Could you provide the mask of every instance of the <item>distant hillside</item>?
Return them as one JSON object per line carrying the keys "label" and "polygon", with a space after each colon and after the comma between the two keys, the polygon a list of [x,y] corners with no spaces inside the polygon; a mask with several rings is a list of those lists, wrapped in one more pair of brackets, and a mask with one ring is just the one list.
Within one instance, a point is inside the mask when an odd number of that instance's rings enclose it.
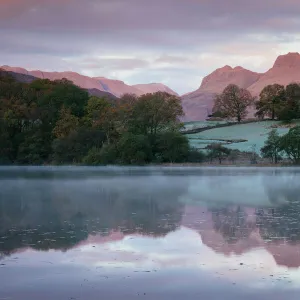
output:
{"label": "distant hillside", "polygon": [[20,73],[13,72],[11,71],[7,71],[0,67],[0,72],[4,72],[7,73],[13,77],[18,81],[20,82],[29,83],[37,79],[37,78],[33,76]]}
{"label": "distant hillside", "polygon": [[[5,72],[14,77],[17,81],[26,83],[30,83],[35,80],[39,78],[37,77],[23,73],[19,73],[11,71],[7,71],[1,68],[0,67],[0,71]],[[89,93],[90,95],[100,97],[106,97],[112,100],[114,100],[118,99],[117,97],[112,94],[108,92],[102,91],[94,88],[92,89],[86,89]]]}

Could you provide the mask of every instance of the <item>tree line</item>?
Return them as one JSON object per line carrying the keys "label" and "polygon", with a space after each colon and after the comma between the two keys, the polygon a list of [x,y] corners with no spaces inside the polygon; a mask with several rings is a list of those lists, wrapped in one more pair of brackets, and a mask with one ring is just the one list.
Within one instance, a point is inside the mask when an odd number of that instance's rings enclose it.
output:
{"label": "tree line", "polygon": [[164,92],[159,92],[138,97],[134,95],[125,95],[118,99],[113,101],[103,97],[90,96],[86,90],[80,88],[66,79],[51,81],[47,79],[38,79],[30,83],[18,82],[6,72],[0,70],[0,164],[85,164],[89,165],[108,164],[136,164],[198,161],[202,159],[201,153],[190,148],[187,138],[180,133],[181,124],[179,119],[183,114],[180,98]]}
{"label": "tree line", "polygon": [[275,84],[266,86],[261,92],[258,98],[252,96],[250,92],[246,89],[238,87],[237,85],[231,84],[226,87],[223,92],[215,97],[212,117],[219,117],[223,118],[234,119],[239,122],[246,118],[246,117],[249,112],[249,108],[253,107],[256,111],[255,116],[259,119],[268,118],[272,120],[291,121],[291,120],[300,118],[300,84],[296,83],[292,83],[284,87],[283,85]]}
{"label": "tree line", "polygon": [[[288,123],[295,119],[300,119],[300,84],[296,83],[292,83],[284,87],[283,85],[275,84],[266,86],[261,92],[258,98],[252,96],[250,92],[246,89],[238,87],[237,85],[231,84],[226,87],[220,95],[216,95],[213,110],[213,117],[217,117],[229,119],[234,119],[239,123],[247,116],[251,107],[255,108],[255,116],[260,120],[267,118],[273,120],[278,120]],[[280,159],[287,158],[298,165],[300,162],[300,127],[296,126],[290,129],[286,135],[280,136],[277,130],[273,130],[269,133],[268,138],[261,150],[262,157],[271,159],[272,163],[277,163]],[[230,156],[231,151],[218,144],[214,144],[209,147],[210,153],[221,162],[222,158]]]}

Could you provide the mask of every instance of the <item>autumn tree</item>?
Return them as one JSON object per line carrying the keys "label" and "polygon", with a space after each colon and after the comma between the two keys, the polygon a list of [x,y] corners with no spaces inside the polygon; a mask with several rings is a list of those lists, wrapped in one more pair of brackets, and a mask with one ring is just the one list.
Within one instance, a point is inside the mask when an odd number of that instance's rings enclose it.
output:
{"label": "autumn tree", "polygon": [[73,131],[77,128],[79,123],[79,119],[76,116],[72,115],[70,109],[63,107],[60,111],[60,117],[56,124],[56,125],[53,130],[53,133],[56,138],[64,138],[66,137]]}
{"label": "autumn tree", "polygon": [[247,108],[253,104],[254,100],[249,91],[245,89],[241,88],[233,84],[231,84],[226,87],[222,93],[216,96],[213,111],[218,112],[224,115],[228,118],[231,118],[235,119],[239,122],[246,117],[247,113],[248,113]]}
{"label": "autumn tree", "polygon": [[273,120],[277,117],[282,107],[282,103],[284,103],[285,95],[285,90],[284,86],[277,84],[272,84],[274,85],[269,85],[264,88],[261,92],[259,98],[259,102],[258,100],[255,104],[257,112],[256,111],[256,116],[263,118],[266,116],[272,119]]}

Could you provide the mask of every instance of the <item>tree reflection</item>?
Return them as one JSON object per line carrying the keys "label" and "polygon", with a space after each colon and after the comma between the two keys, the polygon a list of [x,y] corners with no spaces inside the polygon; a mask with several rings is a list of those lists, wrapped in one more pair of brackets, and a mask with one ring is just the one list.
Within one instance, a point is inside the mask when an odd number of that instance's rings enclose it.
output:
{"label": "tree reflection", "polygon": [[90,178],[80,179],[60,178],[54,178],[44,178],[39,180],[35,178],[14,180],[1,181],[0,198],[0,253],[7,255],[21,248],[29,247],[40,250],[59,249],[66,251],[81,241],[87,239],[89,235],[96,235],[107,236],[113,231],[117,231],[126,235],[136,233],[154,236],[162,236],[175,229],[179,226],[184,207],[178,201],[180,196],[186,193],[187,184],[185,180],[178,177],[158,178],[149,176],[129,177],[118,176],[109,178]]}
{"label": "tree reflection", "polygon": [[229,207],[217,208],[211,209],[213,223],[214,225],[214,230],[222,235],[224,239],[227,243],[235,243],[239,240],[248,238],[255,227],[252,221],[247,221],[247,214],[245,210],[240,206],[235,207]]}
{"label": "tree reflection", "polygon": [[269,179],[265,186],[270,202],[276,205],[273,208],[261,209],[257,211],[257,225],[260,231],[261,237],[265,240],[269,242],[282,240],[291,243],[296,243],[300,241],[300,192],[299,177],[294,174],[289,174],[289,176],[280,176],[280,183],[277,175],[277,182],[276,177],[272,178],[274,180]]}

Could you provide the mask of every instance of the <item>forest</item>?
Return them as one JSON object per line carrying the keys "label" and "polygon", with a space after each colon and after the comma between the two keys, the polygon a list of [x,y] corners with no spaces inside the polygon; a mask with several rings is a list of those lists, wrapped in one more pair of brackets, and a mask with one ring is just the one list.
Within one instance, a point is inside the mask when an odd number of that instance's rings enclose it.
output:
{"label": "forest", "polygon": [[63,164],[105,165],[110,164],[140,164],[197,161],[202,161],[202,154],[190,148],[188,139],[180,133],[181,124],[180,118],[183,114],[180,98],[164,92],[159,92],[138,97],[134,95],[127,94],[116,100],[100,97],[90,96],[86,90],[82,89],[66,79],[51,81],[47,79],[38,79],[30,83],[17,82],[9,73],[0,70],[0,164],[34,165]]}

